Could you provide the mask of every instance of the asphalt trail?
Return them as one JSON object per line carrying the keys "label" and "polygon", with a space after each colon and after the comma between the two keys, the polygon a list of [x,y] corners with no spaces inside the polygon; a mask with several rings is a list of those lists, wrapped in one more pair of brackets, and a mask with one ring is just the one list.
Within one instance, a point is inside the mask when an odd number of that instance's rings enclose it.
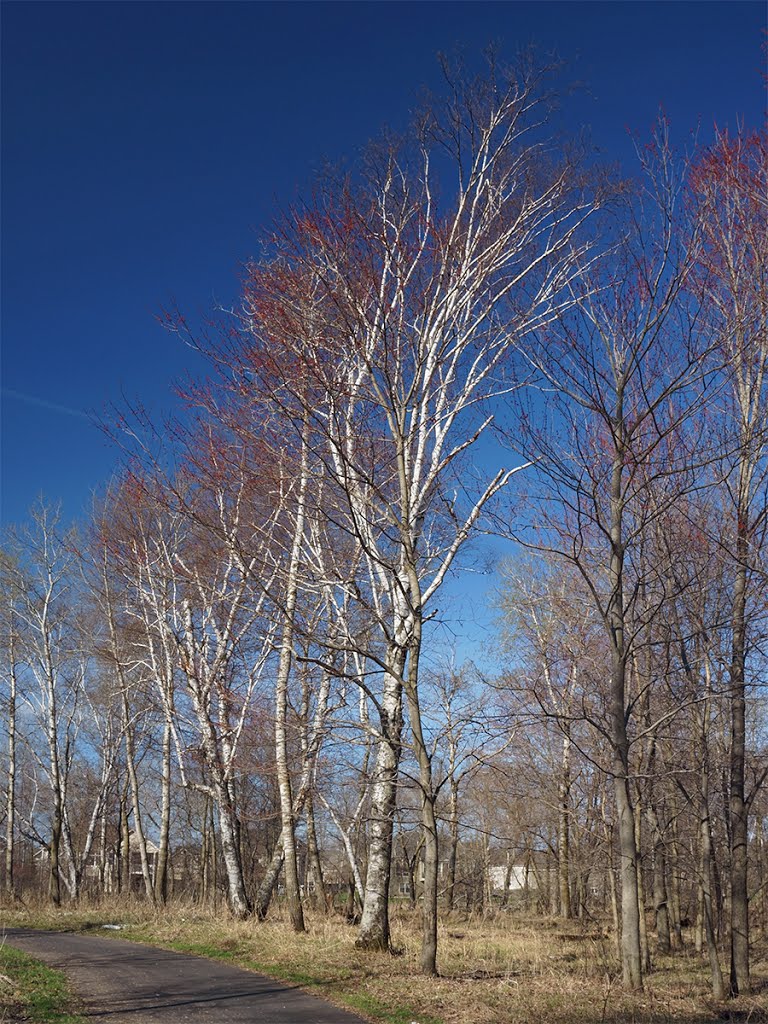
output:
{"label": "asphalt trail", "polygon": [[0,931],[0,939],[65,972],[84,1003],[83,1017],[91,1024],[364,1024],[361,1018],[267,977],[215,961],[111,938],[13,928]]}

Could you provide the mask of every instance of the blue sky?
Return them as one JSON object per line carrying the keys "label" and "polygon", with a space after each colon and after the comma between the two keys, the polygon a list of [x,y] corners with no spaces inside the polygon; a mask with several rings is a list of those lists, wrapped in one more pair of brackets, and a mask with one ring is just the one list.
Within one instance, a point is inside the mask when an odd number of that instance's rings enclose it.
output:
{"label": "blue sky", "polygon": [[422,86],[439,84],[435,53],[462,45],[474,57],[493,39],[507,54],[532,41],[573,63],[568,76],[589,86],[567,106],[574,129],[587,124],[605,159],[624,161],[632,154],[626,128],[645,134],[662,103],[682,144],[700,118],[705,139],[713,122],[761,124],[764,111],[761,41],[766,19],[764,3],[260,3],[4,3],[2,9],[2,442],[0,517],[4,523],[21,519],[38,494],[62,501],[66,518],[79,516],[115,464],[116,454],[88,417],[112,403],[138,399],[158,415],[172,407],[171,382],[199,369],[193,353],[161,329],[154,316],[174,301],[192,317],[236,300],[239,267],[259,250],[258,236],[277,206],[308,186],[324,160],[352,159],[382,125],[404,125]]}

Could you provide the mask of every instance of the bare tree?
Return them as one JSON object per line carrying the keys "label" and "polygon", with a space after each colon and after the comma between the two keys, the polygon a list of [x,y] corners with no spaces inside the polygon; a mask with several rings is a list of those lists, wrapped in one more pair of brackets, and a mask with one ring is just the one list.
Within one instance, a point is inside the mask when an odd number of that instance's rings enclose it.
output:
{"label": "bare tree", "polygon": [[4,891],[8,897],[15,898],[14,864],[16,831],[17,745],[18,672],[20,658],[19,613],[19,604],[22,598],[24,582],[13,547],[9,546],[8,550],[0,550],[0,599],[2,603],[0,618],[2,625],[3,675],[7,677],[7,703],[6,710],[8,754],[7,767],[5,839],[5,866]]}
{"label": "bare tree", "polygon": [[76,861],[66,809],[66,797],[83,668],[75,656],[75,640],[66,613],[67,593],[72,583],[73,559],[71,548],[57,535],[59,516],[57,511],[42,503],[32,512],[32,524],[25,539],[25,557],[28,562],[28,585],[20,614],[28,639],[26,661],[36,686],[27,699],[34,712],[39,715],[47,744],[47,761],[45,768],[51,793],[52,807],[48,850],[49,872],[49,897],[58,906],[61,901],[62,851],[69,871],[67,880],[71,897],[77,896],[75,869]]}
{"label": "bare tree", "polygon": [[144,707],[138,715],[134,715],[132,695],[137,683],[135,661],[126,651],[125,615],[122,610],[126,603],[126,594],[119,595],[120,574],[115,572],[116,565],[111,557],[110,526],[108,520],[111,511],[109,501],[102,510],[94,547],[91,580],[91,590],[106,626],[103,655],[116,679],[121,711],[125,764],[130,792],[133,823],[132,841],[128,842],[128,854],[138,849],[145,892],[151,902],[155,903],[155,887],[149,863],[147,837],[145,832],[135,747],[137,719],[146,718],[147,700],[143,700]]}
{"label": "bare tree", "polygon": [[[207,793],[216,804],[231,909],[238,918],[250,914],[240,854],[236,783],[238,749],[251,708],[251,700],[274,647],[274,618],[267,613],[266,591],[253,591],[252,583],[255,571],[263,568],[262,520],[254,528],[245,513],[250,477],[218,477],[211,473],[196,491],[194,481],[181,479],[173,491],[160,481],[134,480],[135,500],[132,506],[122,498],[128,517],[123,527],[124,569],[132,597],[127,610],[136,620],[136,659],[143,660],[171,726],[182,784]],[[172,660],[174,685],[183,679],[183,685],[169,692],[167,658]],[[204,766],[203,780],[195,779],[192,770],[198,762]],[[207,451],[215,459],[215,448]]]}
{"label": "bare tree", "polygon": [[749,993],[748,814],[756,791],[745,793],[746,707],[749,624],[753,574],[763,548],[768,510],[768,223],[768,138],[765,131],[733,136],[719,131],[714,144],[695,167],[694,178],[703,243],[697,264],[697,289],[722,359],[722,373],[728,390],[726,452],[726,492],[733,519],[733,589],[731,619],[732,645],[730,672],[731,709],[730,816],[731,852],[731,947],[730,994]]}
{"label": "bare tree", "polygon": [[567,919],[573,916],[570,862],[573,807],[572,797],[574,744],[582,739],[578,733],[584,722],[602,725],[596,703],[587,696],[600,673],[594,669],[598,624],[589,594],[578,575],[566,564],[555,564],[544,555],[506,564],[502,570],[503,588],[500,598],[506,648],[518,658],[526,658],[525,678],[514,677],[515,693],[510,711],[533,721],[541,717],[554,724],[559,735],[559,764],[547,768],[557,780],[557,831],[558,909],[560,916]]}
{"label": "bare tree", "polygon": [[686,170],[672,155],[666,122],[661,121],[652,144],[642,152],[644,178],[639,192],[624,205],[626,216],[617,245],[595,274],[585,275],[579,285],[577,316],[542,334],[520,352],[539,377],[546,402],[543,411],[530,405],[519,413],[530,427],[520,448],[536,462],[540,519],[523,540],[566,557],[582,575],[602,621],[611,656],[610,741],[622,869],[622,957],[624,985],[642,988],[637,852],[631,782],[629,723],[634,705],[628,694],[628,671],[642,619],[637,602],[644,588],[652,587],[652,576],[642,580],[632,557],[660,508],[669,506],[696,465],[683,426],[700,403],[705,381],[700,363],[705,354],[684,290],[697,246],[695,232],[685,247],[680,230]]}

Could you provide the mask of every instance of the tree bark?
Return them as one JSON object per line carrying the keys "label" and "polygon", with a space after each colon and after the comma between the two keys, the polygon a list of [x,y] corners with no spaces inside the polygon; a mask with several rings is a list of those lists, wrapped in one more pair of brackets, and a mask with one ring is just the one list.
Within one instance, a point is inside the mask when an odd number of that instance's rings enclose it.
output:
{"label": "tree bark", "polygon": [[654,794],[652,789],[648,795],[647,814],[653,840],[653,893],[655,924],[657,936],[657,945],[659,952],[666,954],[671,951],[671,938],[666,877],[666,853],[664,839],[662,834],[657,811],[653,804]]}
{"label": "tree bark", "polygon": [[673,948],[682,949],[684,945],[682,926],[680,873],[680,844],[677,825],[678,813],[677,801],[673,799],[672,804],[672,811],[673,817],[671,829],[672,833],[670,848],[671,860],[667,859],[670,870],[670,883],[668,888],[669,900],[669,914]]}
{"label": "tree bark", "polygon": [[229,907],[235,919],[244,919],[249,916],[251,909],[245,886],[241,861],[237,817],[230,790],[226,784],[220,780],[215,784],[216,792],[216,803],[222,853],[227,877]]}
{"label": "tree bark", "polygon": [[[740,503],[737,511],[738,517],[735,577],[732,616],[732,653],[730,677],[731,736],[729,801],[731,841],[730,872],[731,894],[730,913],[731,935],[730,992],[732,996],[750,994],[749,933],[749,910],[747,880],[748,858],[748,811],[745,795],[746,706],[745,673],[746,649],[746,612],[748,543],[747,526],[748,509]],[[742,475],[747,473],[747,467],[741,466]]]}
{"label": "tree bark", "polygon": [[61,906],[61,896],[60,852],[63,827],[63,801],[60,771],[57,727],[58,721],[55,684],[50,667],[47,698],[48,702],[47,730],[48,735],[50,782],[52,793],[53,807],[49,856],[49,897],[55,906]]}
{"label": "tree bark", "polygon": [[118,889],[121,894],[131,892],[131,870],[129,824],[128,795],[128,785],[127,780],[120,794],[120,843],[118,867]]}
{"label": "tree bark", "polygon": [[702,904],[703,931],[705,936],[710,969],[713,997],[721,1000],[725,994],[723,977],[718,954],[714,924],[713,905],[711,889],[712,877],[711,834],[709,799],[709,773],[706,748],[702,752],[702,766],[700,772],[700,828],[699,832],[700,852],[700,881]]}
{"label": "tree bark", "polygon": [[320,857],[320,852],[318,843],[313,800],[310,794],[306,802],[307,848],[307,867],[305,875],[306,881],[305,889],[308,894],[312,891],[314,906],[319,909],[326,906],[322,865]]}
{"label": "tree bark", "polygon": [[570,791],[571,787],[570,770],[570,729],[567,722],[562,725],[563,731],[563,742],[559,788],[558,866],[559,913],[561,918],[569,920],[572,916],[569,869],[570,851]]}
{"label": "tree bark", "polygon": [[158,850],[154,882],[155,899],[159,902],[165,904],[168,896],[168,875],[171,808],[171,733],[170,722],[166,719],[164,724],[162,754],[161,807],[161,814]]}
{"label": "tree bark", "polygon": [[635,829],[635,842],[637,853],[637,892],[641,961],[643,973],[650,972],[651,968],[650,948],[648,938],[645,908],[645,891],[642,854],[642,811],[639,793],[634,807]]}
{"label": "tree bark", "polygon": [[364,901],[359,934],[356,944],[360,948],[374,950],[386,950],[390,949],[389,892],[391,872],[393,825],[396,802],[396,787],[399,765],[403,723],[402,710],[402,676],[405,660],[405,647],[397,646],[390,649],[388,659],[390,668],[385,677],[380,711],[381,731],[374,768],[371,794],[370,831]]}
{"label": "tree bark", "polygon": [[449,817],[449,849],[446,898],[448,911],[453,910],[455,905],[455,897],[459,828],[458,805],[458,782],[451,777],[450,784]]}
{"label": "tree bark", "polygon": [[288,689],[292,663],[296,607],[299,582],[299,569],[305,529],[308,480],[308,413],[303,424],[299,487],[287,573],[280,652],[275,691],[275,728],[276,770],[280,800],[282,833],[282,844],[286,897],[292,927],[295,932],[305,932],[295,836],[295,822],[290,771],[288,763],[287,721]]}
{"label": "tree bark", "polygon": [[[418,689],[418,671],[422,636],[420,614],[413,618],[410,650],[405,684],[411,729],[417,761],[419,766],[419,780],[421,795],[421,821],[424,846],[424,876],[422,922],[422,941],[420,964],[423,973],[433,976],[437,974],[438,875],[439,857],[439,846],[431,758],[424,738]],[[416,588],[419,584],[412,578],[412,587]]]}
{"label": "tree bark", "polygon": [[[627,667],[624,634],[625,629],[623,585],[624,547],[622,527],[623,499],[624,448],[620,443],[611,479],[611,552],[609,577],[611,589],[607,614],[611,641],[610,720],[615,800],[617,809],[621,883],[621,939],[623,984],[627,989],[642,990],[642,962],[640,932],[640,912],[638,898],[638,868],[634,818],[629,781],[629,743],[627,731],[626,686]],[[623,431],[623,416],[619,397],[618,428]]]}

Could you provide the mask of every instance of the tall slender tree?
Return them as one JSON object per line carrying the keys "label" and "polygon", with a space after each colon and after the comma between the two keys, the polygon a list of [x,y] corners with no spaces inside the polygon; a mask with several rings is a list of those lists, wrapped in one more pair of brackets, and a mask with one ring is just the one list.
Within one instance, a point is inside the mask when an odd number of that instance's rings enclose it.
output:
{"label": "tall slender tree", "polygon": [[696,288],[715,340],[727,396],[723,470],[726,499],[731,509],[732,527],[729,533],[733,583],[731,615],[732,643],[730,673],[731,732],[730,741],[730,841],[731,933],[730,994],[749,994],[748,815],[757,789],[748,794],[745,788],[748,670],[754,571],[764,553],[764,540],[768,510],[768,136],[765,131],[732,135],[720,130],[713,145],[693,170],[703,244],[698,253]]}
{"label": "tall slender tree", "polygon": [[[638,859],[631,781],[630,724],[635,703],[628,689],[628,672],[643,620],[637,600],[652,578],[644,579],[634,556],[660,508],[669,506],[693,469],[692,446],[683,427],[706,389],[701,360],[705,356],[684,289],[698,245],[695,233],[683,244],[685,170],[671,150],[666,122],[661,120],[652,143],[641,152],[644,177],[638,190],[625,196],[615,249],[580,281],[576,316],[562,319],[557,328],[542,332],[519,351],[541,383],[542,400],[526,399],[517,415],[526,426],[519,449],[535,462],[531,492],[537,503],[537,517],[521,540],[567,557],[583,577],[603,623],[611,659],[608,727],[621,856],[623,981],[628,988],[642,988]],[[664,497],[650,499],[661,486]]]}

